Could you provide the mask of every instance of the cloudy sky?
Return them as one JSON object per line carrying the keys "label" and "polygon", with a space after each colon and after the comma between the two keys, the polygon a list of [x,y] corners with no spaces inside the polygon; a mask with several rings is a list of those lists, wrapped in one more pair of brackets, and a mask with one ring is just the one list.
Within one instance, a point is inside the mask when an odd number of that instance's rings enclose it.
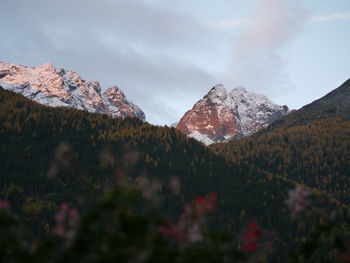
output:
{"label": "cloudy sky", "polygon": [[125,92],[126,96],[143,109],[149,122],[161,125],[174,123],[217,83],[223,83],[229,91],[240,84],[252,91],[265,94],[276,103],[285,104],[292,108],[298,108],[324,95],[341,84],[350,77],[350,0],[141,0],[1,0],[0,33],[0,61],[33,66],[48,62],[78,72],[84,79],[100,81],[103,90],[116,84]]}

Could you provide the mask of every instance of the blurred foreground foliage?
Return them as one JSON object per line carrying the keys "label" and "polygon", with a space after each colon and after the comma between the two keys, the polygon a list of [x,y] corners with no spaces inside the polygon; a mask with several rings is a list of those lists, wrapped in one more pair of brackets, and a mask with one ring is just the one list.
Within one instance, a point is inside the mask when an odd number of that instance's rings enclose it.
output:
{"label": "blurred foreground foliage", "polygon": [[177,223],[166,220],[159,216],[159,208],[157,204],[149,199],[142,197],[142,192],[136,187],[130,186],[126,187],[117,186],[107,194],[103,200],[80,217],[75,210],[70,208],[68,204],[62,204],[60,211],[56,215],[56,227],[40,238],[36,238],[21,225],[16,217],[11,214],[8,207],[3,206],[0,210],[0,262],[232,262],[232,259],[241,260],[247,259],[247,255],[235,247],[232,238],[229,234],[209,231],[205,225],[205,217],[215,209],[216,196],[211,196],[198,198],[184,207],[184,212]]}
{"label": "blurred foreground foliage", "polygon": [[[126,185],[113,187],[115,188],[107,193],[104,199],[80,216],[77,210],[66,203],[62,204],[55,216],[56,225],[53,229],[49,229],[45,235],[39,238],[26,229],[10,211],[10,204],[6,201],[0,201],[0,262],[147,262],[151,263],[164,262],[176,263],[183,262],[267,262],[262,239],[264,234],[256,222],[249,223],[247,230],[243,232],[241,242],[237,245],[229,233],[214,231],[207,227],[206,220],[209,214],[216,211],[216,194],[198,197],[193,201],[185,204],[181,216],[175,221],[160,216],[160,204],[145,196],[144,186]],[[349,244],[350,229],[338,226],[330,221],[313,226],[306,238],[296,241],[296,251],[288,255],[289,262],[350,262]],[[309,203],[299,189],[295,191],[290,191],[289,203],[297,221],[304,211],[308,213],[307,217],[318,216],[314,210],[311,216],[310,211],[295,209],[296,205],[304,203],[304,209]],[[299,192],[299,196],[294,195]]]}

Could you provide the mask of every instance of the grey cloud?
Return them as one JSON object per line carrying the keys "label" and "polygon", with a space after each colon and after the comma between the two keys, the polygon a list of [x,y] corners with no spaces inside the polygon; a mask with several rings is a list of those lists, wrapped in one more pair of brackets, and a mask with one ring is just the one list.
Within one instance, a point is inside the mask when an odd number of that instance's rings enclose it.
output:
{"label": "grey cloud", "polygon": [[[147,120],[160,124],[162,119],[169,123],[178,119],[184,108],[187,109],[192,106],[194,99],[206,92],[216,81],[215,77],[193,66],[167,59],[158,57],[157,59],[151,58],[133,51],[118,53],[114,53],[108,50],[103,50],[96,52],[90,51],[87,57],[84,52],[72,54],[70,53],[61,53],[61,56],[57,57],[58,64],[66,64],[73,65],[73,69],[79,67],[80,71],[84,72],[83,77],[88,76],[93,79],[101,80],[102,87],[107,87],[115,84],[121,87],[126,94],[128,98],[130,98],[147,113]],[[103,71],[97,70],[103,67]]]}
{"label": "grey cloud", "polygon": [[[50,29],[60,28],[70,32],[69,35],[74,37],[76,33],[81,34],[85,31],[101,33],[105,32],[109,35],[135,43],[148,43],[165,44],[171,47],[184,44],[181,42],[193,41],[197,41],[196,35],[203,33],[205,29],[187,17],[182,16],[160,7],[151,6],[141,1],[131,0],[114,1],[108,0],[94,0],[90,1],[82,0],[68,0],[54,1],[34,0],[30,1],[24,0],[5,0],[5,4],[4,8],[16,10],[17,14],[9,13],[8,18],[13,21],[11,26],[15,26],[30,29],[28,25],[35,25],[36,27]],[[50,30],[45,30],[48,35]]]}
{"label": "grey cloud", "polygon": [[308,19],[308,13],[302,6],[300,0],[258,0],[258,7],[255,13],[249,19],[247,25],[243,27],[241,33],[235,40],[233,45],[234,53],[231,70],[228,77],[229,81],[235,85],[243,85],[258,92],[264,91],[267,95],[275,95],[281,92],[281,88],[288,77],[285,72],[285,62],[281,55],[281,51],[296,38],[297,34],[302,30],[305,23]]}
{"label": "grey cloud", "polygon": [[350,20],[350,13],[330,13],[328,14],[312,16],[311,19],[312,21],[319,22],[337,21],[338,20]]}
{"label": "grey cloud", "polygon": [[104,88],[115,84],[119,86],[125,91],[126,95],[144,110],[149,121],[156,123],[172,122],[177,120],[184,109],[188,109],[194,101],[215,83],[215,78],[204,70],[195,65],[188,59],[177,54],[199,53],[208,48],[202,43],[203,36],[212,33],[204,27],[189,18],[160,7],[150,5],[145,2],[133,0],[116,1],[108,0],[91,1],[79,0],[63,0],[59,1],[41,0],[5,0],[1,9],[6,10],[0,18],[0,28],[3,41],[0,42],[0,60],[28,65],[35,65],[50,61],[57,66],[61,66],[76,71],[88,80],[97,80],[101,82]]}

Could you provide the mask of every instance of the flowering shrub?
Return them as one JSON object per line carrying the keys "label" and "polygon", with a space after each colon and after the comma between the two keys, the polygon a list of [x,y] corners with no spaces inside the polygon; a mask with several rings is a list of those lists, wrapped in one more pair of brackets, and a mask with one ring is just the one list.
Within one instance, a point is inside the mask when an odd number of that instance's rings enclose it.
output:
{"label": "flowering shrub", "polygon": [[[49,262],[94,262],[107,261],[130,262],[226,262],[230,259],[236,259],[243,260],[247,257],[245,253],[234,247],[233,238],[224,233],[212,233],[205,228],[205,219],[208,214],[214,211],[217,195],[213,194],[205,197],[199,197],[193,201],[184,205],[182,214],[178,220],[172,221],[161,218],[153,203],[149,197],[144,198],[142,190],[138,187],[122,187],[118,186],[98,205],[84,215],[80,216],[77,210],[73,208],[68,204],[62,204],[55,216],[56,226],[44,238],[38,239],[28,236],[23,236],[24,232],[15,218],[6,211],[8,206],[6,200],[0,203],[6,210],[0,211],[0,241],[7,244],[0,247],[0,262],[40,261]],[[3,239],[5,231],[12,238]]]}
{"label": "flowering shrub", "polygon": [[214,210],[217,197],[217,193],[213,193],[207,197],[201,196],[194,200],[193,205],[189,204],[185,204],[183,208],[183,213],[178,221],[174,222],[168,221],[165,226],[161,226],[159,229],[160,233],[176,242],[178,245],[183,246],[189,243],[195,243],[203,241],[204,237],[201,228],[204,224],[203,220],[206,215]]}
{"label": "flowering shrub", "polygon": [[[262,237],[262,228],[255,222],[250,222],[247,226],[247,230],[242,234],[240,246],[235,244],[234,238],[226,233],[212,232],[208,230],[205,223],[207,216],[215,211],[217,194],[213,193],[207,196],[201,196],[183,206],[182,215],[176,220],[168,220],[159,216],[159,212],[149,193],[145,194],[142,188],[151,184],[143,179],[143,183],[132,186],[118,186],[109,193],[105,199],[86,213],[80,216],[78,210],[65,203],[60,206],[59,210],[55,215],[55,227],[45,236],[39,239],[28,235],[16,219],[10,212],[10,204],[5,200],[0,200],[0,262],[105,262],[109,261],[128,262],[232,262],[240,261],[260,262],[262,258],[252,256],[255,252],[259,251]],[[307,238],[299,242],[299,250],[290,256],[290,262],[349,262],[349,233],[346,227],[339,227],[332,223],[333,217],[331,220],[314,226]],[[288,206],[296,219],[295,215],[312,205],[310,197],[311,193],[298,187],[289,192]]]}

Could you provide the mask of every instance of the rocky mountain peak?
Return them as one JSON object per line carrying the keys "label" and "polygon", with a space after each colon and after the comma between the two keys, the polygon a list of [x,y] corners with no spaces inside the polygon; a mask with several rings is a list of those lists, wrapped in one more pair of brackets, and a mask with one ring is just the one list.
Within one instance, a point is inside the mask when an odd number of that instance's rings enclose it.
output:
{"label": "rocky mountain peak", "polygon": [[42,64],[38,66],[37,67],[37,68],[50,69],[54,69],[55,68],[51,62],[47,62]]}
{"label": "rocky mountain peak", "polygon": [[243,86],[239,86],[235,88],[229,93],[234,94],[244,94],[248,93],[247,89]]}
{"label": "rocky mountain peak", "polygon": [[145,120],[145,115],[141,109],[136,105],[131,102],[132,101],[127,100],[125,95],[119,87],[115,86],[109,88],[104,92],[102,96],[105,103],[108,107],[109,112],[114,116],[121,117],[131,116],[136,117],[140,119]]}
{"label": "rocky mountain peak", "polygon": [[57,106],[70,107],[96,113],[103,113],[108,114],[114,117],[125,117],[127,116],[139,118],[145,121],[145,116],[141,109],[128,100],[120,89],[117,86],[107,89],[105,93],[101,95],[101,87],[99,81],[85,81],[77,72],[54,66],[49,62],[35,67],[31,67],[8,63],[0,62],[0,86],[4,88],[21,94],[39,103],[46,105],[55,107]]}
{"label": "rocky mountain peak", "polygon": [[216,102],[220,102],[226,100],[227,96],[227,93],[225,87],[221,84],[217,84],[212,88],[206,96],[211,99],[214,103]]}
{"label": "rocky mountain peak", "polygon": [[222,84],[218,84],[211,89],[203,98],[196,103],[192,109],[186,112],[177,125],[177,128],[189,136],[197,139],[207,144],[225,141],[235,138],[250,135],[262,128],[267,126],[275,120],[287,114],[290,110],[285,106],[280,106],[273,103],[264,95],[250,92],[244,87],[240,86],[227,93],[225,88]]}
{"label": "rocky mountain peak", "polygon": [[111,98],[123,98],[124,100],[125,96],[124,94],[118,86],[113,86],[109,88],[103,93],[109,96]]}

